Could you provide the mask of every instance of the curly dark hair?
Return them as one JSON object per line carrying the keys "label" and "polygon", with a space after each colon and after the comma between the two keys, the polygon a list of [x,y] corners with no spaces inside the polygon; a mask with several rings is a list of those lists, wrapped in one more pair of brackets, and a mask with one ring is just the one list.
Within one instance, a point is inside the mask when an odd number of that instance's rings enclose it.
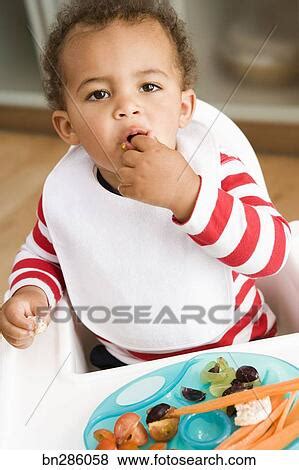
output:
{"label": "curly dark hair", "polygon": [[168,35],[174,46],[175,53],[175,64],[180,73],[180,84],[182,91],[194,87],[198,77],[196,57],[187,34],[185,22],[178,17],[177,13],[168,0],[72,0],[60,10],[48,38],[41,57],[42,73],[43,71],[42,83],[49,107],[53,110],[65,109],[64,94],[64,87],[62,81],[59,77],[63,77],[63,71],[59,59],[68,34],[76,24],[89,25],[97,29],[101,29],[107,26],[115,20],[122,20],[130,23],[134,23],[148,19],[153,19],[158,21]]}

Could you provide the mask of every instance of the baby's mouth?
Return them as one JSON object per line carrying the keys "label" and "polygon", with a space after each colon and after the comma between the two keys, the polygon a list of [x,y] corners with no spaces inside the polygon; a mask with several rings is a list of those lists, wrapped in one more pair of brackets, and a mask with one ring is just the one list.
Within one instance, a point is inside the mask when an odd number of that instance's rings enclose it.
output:
{"label": "baby's mouth", "polygon": [[145,133],[138,132],[130,134],[127,138],[127,142],[131,143],[132,138],[136,136],[137,135],[146,135],[149,133],[147,132]]}
{"label": "baby's mouth", "polygon": [[149,132],[137,132],[130,134],[121,146],[124,149],[128,150],[135,149],[134,145],[131,142],[133,138],[137,135],[148,135]]}
{"label": "baby's mouth", "polygon": [[131,143],[132,138],[136,135],[138,135],[138,132],[137,134],[133,134],[128,136],[127,141],[127,142]]}

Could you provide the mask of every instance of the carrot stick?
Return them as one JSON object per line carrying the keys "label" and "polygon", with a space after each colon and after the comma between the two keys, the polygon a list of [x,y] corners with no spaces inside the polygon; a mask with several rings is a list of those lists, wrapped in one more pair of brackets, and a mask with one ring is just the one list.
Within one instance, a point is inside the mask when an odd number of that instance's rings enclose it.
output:
{"label": "carrot stick", "polygon": [[266,433],[262,435],[259,439],[252,443],[252,445],[248,448],[252,450],[254,446],[262,442],[274,434],[276,427],[277,426],[273,423],[270,427],[266,432]]}
{"label": "carrot stick", "polygon": [[299,420],[299,400],[297,400],[297,401],[294,405],[286,419],[285,426],[285,427],[291,424],[297,420]]}
{"label": "carrot stick", "polygon": [[229,395],[197,404],[186,406],[171,410],[167,413],[167,417],[177,417],[188,414],[209,412],[216,409],[220,409],[229,406],[264,398],[267,396],[271,397],[274,396],[281,395],[288,392],[299,390],[299,377],[288,381],[256,387],[252,389],[234,393]]}
{"label": "carrot stick", "polygon": [[230,450],[246,450],[250,447],[253,442],[257,441],[260,437],[266,433],[271,426],[273,422],[281,416],[288,400],[284,400],[276,409],[272,411],[270,415],[264,420],[256,425],[252,432],[247,435],[246,437],[234,445],[229,447]]}
{"label": "carrot stick", "polygon": [[277,424],[276,431],[277,432],[281,431],[283,428],[284,427],[287,416],[293,403],[295,398],[296,398],[296,392],[292,392],[294,393],[291,393],[284,410]]}
{"label": "carrot stick", "polygon": [[[239,441],[240,441],[251,432],[255,427],[256,429],[257,424],[253,424],[253,425],[244,426],[239,428],[218,446],[216,449],[219,450],[227,449],[230,446],[237,443]],[[283,399],[283,396],[276,396],[271,398],[271,400],[272,410],[273,410],[282,403]],[[265,437],[263,436],[262,436],[261,440]]]}
{"label": "carrot stick", "polygon": [[[253,442],[252,446],[253,446],[260,442],[269,437],[275,432],[276,428],[276,422],[278,418],[277,418],[272,424],[268,430],[259,438]],[[276,408],[282,403],[284,399],[284,395],[280,396],[276,396],[271,398],[271,400],[272,410],[274,410]]]}
{"label": "carrot stick", "polygon": [[219,445],[215,448],[218,450],[222,450],[233,444],[234,444],[242,439],[250,432],[256,427],[255,423],[254,425],[243,426],[239,428],[226,439]]}
{"label": "carrot stick", "polygon": [[[284,410],[281,416],[278,421],[278,423],[274,422],[273,422],[271,426],[266,433],[262,436],[258,440],[254,442],[250,448],[251,449],[256,445],[261,443],[262,442],[267,439],[275,433],[283,429],[283,428],[285,424],[288,413],[292,405],[295,398],[296,398],[296,394],[295,392],[290,395],[290,396],[287,402]],[[275,397],[271,399],[272,404],[272,408],[273,410],[276,406],[275,405],[275,401],[281,397]]]}
{"label": "carrot stick", "polygon": [[299,419],[293,423],[287,426],[281,431],[276,433],[267,439],[252,447],[252,450],[276,450],[283,449],[299,436]]}
{"label": "carrot stick", "polygon": [[280,396],[277,396],[271,397],[271,400],[272,410],[276,408],[280,403],[282,403],[285,398],[285,395],[284,394]]}

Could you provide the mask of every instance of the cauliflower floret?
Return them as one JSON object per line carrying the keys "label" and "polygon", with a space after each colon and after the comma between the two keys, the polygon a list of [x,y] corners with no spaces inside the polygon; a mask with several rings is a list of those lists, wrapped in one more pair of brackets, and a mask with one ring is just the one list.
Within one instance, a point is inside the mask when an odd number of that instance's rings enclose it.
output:
{"label": "cauliflower floret", "polygon": [[28,316],[28,318],[32,318],[36,325],[34,331],[35,335],[37,335],[43,333],[47,328],[47,324],[43,319],[42,317],[36,316],[37,317],[32,316]]}
{"label": "cauliflower floret", "polygon": [[37,317],[36,323],[35,334],[37,335],[43,333],[47,328],[47,324],[41,317]]}
{"label": "cauliflower floret", "polygon": [[272,407],[270,397],[266,397],[259,400],[255,400],[245,403],[240,404],[235,406],[237,412],[237,416],[235,418],[235,424],[238,426],[245,426],[255,424],[265,420],[270,414],[272,410]]}

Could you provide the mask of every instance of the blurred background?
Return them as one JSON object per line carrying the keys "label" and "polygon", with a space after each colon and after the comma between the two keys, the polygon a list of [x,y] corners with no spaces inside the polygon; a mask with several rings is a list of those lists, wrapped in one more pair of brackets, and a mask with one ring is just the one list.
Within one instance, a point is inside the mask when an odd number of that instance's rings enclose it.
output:
{"label": "blurred background", "polygon": [[[298,0],[172,0],[172,3],[186,23],[199,61],[199,78],[196,88],[197,97],[222,110],[238,124],[250,140],[257,153],[272,200],[281,212],[289,221],[299,219],[299,44]],[[15,254],[34,224],[36,207],[44,180],[51,169],[66,151],[67,147],[54,133],[49,112],[44,99],[40,80],[39,55],[56,12],[64,0],[11,0],[1,3],[0,30],[0,198],[1,202],[0,219],[0,298],[7,288],[7,280]]]}

